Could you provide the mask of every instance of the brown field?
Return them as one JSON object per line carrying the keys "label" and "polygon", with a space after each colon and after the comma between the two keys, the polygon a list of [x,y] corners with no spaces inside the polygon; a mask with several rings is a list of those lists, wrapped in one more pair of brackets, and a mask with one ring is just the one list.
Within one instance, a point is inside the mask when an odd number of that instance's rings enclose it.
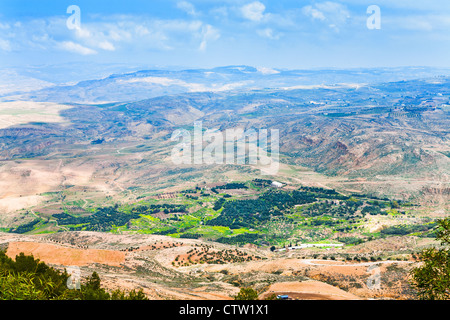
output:
{"label": "brown field", "polygon": [[260,299],[264,299],[274,294],[277,295],[288,295],[290,299],[301,300],[363,300],[357,296],[322,282],[311,280],[312,281],[296,282],[285,282],[272,284],[266,292],[260,296]]}
{"label": "brown field", "polygon": [[51,264],[69,266],[85,266],[96,263],[113,266],[121,266],[125,261],[125,253],[123,252],[110,250],[86,249],[78,249],[65,247],[51,244],[32,242],[10,242],[8,248],[7,255],[12,258],[22,252],[27,255],[31,254],[35,257],[46,263]]}
{"label": "brown field", "polygon": [[19,101],[12,102],[0,102],[0,129],[6,128],[14,125],[25,124],[31,122],[63,123],[68,121],[59,115],[60,111],[71,108],[68,106],[55,103],[45,102]]}

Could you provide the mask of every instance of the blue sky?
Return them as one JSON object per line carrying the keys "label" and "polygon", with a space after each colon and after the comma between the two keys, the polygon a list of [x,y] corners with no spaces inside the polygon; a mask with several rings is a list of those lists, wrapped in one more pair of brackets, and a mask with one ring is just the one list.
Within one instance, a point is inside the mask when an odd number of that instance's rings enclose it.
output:
{"label": "blue sky", "polygon": [[[248,65],[264,67],[290,69],[328,67],[343,68],[366,67],[421,66],[450,67],[450,0],[342,0],[338,1],[280,0],[275,1],[261,0],[122,0],[98,1],[74,0],[0,0],[0,66],[37,65],[77,62],[118,63],[153,66],[210,67],[229,65]],[[367,28],[367,8],[371,5],[377,5],[381,10],[381,29],[371,30]],[[71,5],[78,5],[81,15],[80,28],[69,29],[67,25],[68,14],[66,9]]]}

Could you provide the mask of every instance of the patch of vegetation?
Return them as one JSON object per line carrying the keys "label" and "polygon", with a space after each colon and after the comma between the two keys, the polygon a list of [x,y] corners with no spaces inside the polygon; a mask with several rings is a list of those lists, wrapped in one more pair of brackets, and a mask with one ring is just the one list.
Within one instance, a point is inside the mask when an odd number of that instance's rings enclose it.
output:
{"label": "patch of vegetation", "polygon": [[276,216],[283,215],[284,211],[291,208],[295,205],[308,203],[316,201],[316,198],[307,193],[298,191],[293,191],[292,193],[281,191],[272,191],[272,190],[262,194],[257,199],[235,200],[228,200],[223,205],[223,209],[219,217],[206,222],[206,225],[227,226],[233,229],[244,228],[254,228],[271,219],[272,216]]}
{"label": "patch of vegetation", "polygon": [[270,186],[272,183],[272,181],[271,180],[263,179],[256,179],[252,180],[252,183],[255,187],[262,188]]}
{"label": "patch of vegetation", "polygon": [[450,151],[439,151],[440,153],[450,158]]}
{"label": "patch of vegetation", "polygon": [[343,237],[339,237],[336,239],[340,242],[342,242],[348,245],[355,245],[360,244],[364,242],[364,240],[360,238],[350,236],[347,236]]}
{"label": "patch of vegetation", "polygon": [[218,190],[238,189],[247,189],[248,187],[243,183],[234,182],[232,183],[228,183],[224,185],[211,188],[211,191],[215,193],[219,193]]}
{"label": "patch of vegetation", "polygon": [[30,222],[19,226],[11,231],[13,233],[23,234],[31,231],[34,230],[36,225],[41,222],[41,219],[36,219]]}
{"label": "patch of vegetation", "polygon": [[450,247],[450,218],[439,220],[438,225],[437,240],[440,240],[444,248],[430,248],[422,251],[419,258],[423,263],[420,267],[414,268],[411,272],[411,283],[418,291],[419,298],[423,300],[450,300]]}
{"label": "patch of vegetation", "polygon": [[175,228],[170,228],[168,229],[156,232],[153,234],[160,235],[167,235],[177,233],[177,229]]}
{"label": "patch of vegetation", "polygon": [[102,231],[109,231],[113,230],[115,226],[122,226],[126,224],[131,220],[140,218],[140,214],[136,213],[127,214],[118,210],[118,205],[114,206],[98,208],[93,215],[82,217],[75,217],[71,215],[64,213],[52,215],[57,219],[59,225],[81,225],[77,227],[69,227],[70,230]]}
{"label": "patch of vegetation", "polygon": [[132,214],[153,214],[161,212],[163,212],[167,214],[172,213],[186,213],[187,211],[186,205],[180,204],[151,204],[149,205],[143,205],[136,207],[132,208],[131,211]]}
{"label": "patch of vegetation", "polygon": [[200,245],[200,247],[191,249],[187,253],[187,257],[177,256],[172,263],[175,266],[189,266],[195,264],[201,264],[205,263],[212,264],[222,264],[244,262],[263,259],[262,257],[249,254],[245,252],[238,250],[233,250],[229,249],[216,251],[217,250],[211,250],[211,247],[207,245],[206,246]]}
{"label": "patch of vegetation", "polygon": [[243,233],[245,234],[240,234],[236,236],[228,237],[222,237],[215,240],[216,242],[233,245],[238,244],[242,244],[253,243],[257,240],[263,237],[259,236],[261,235],[250,233]]}
{"label": "patch of vegetation", "polygon": [[234,297],[234,300],[258,300],[258,295],[257,291],[251,288],[241,288],[239,293]]}
{"label": "patch of vegetation", "polygon": [[[374,232],[367,231],[367,221],[374,216],[386,216],[382,219],[395,219],[407,213],[400,210],[407,206],[411,211],[414,204],[396,200],[382,199],[362,194],[348,196],[331,189],[301,186],[296,190],[291,191],[271,188],[272,181],[267,179],[254,179],[247,182],[232,182],[216,187],[215,192],[210,193],[198,186],[181,192],[168,198],[148,199],[133,203],[95,208],[93,203],[90,209],[79,209],[91,199],[66,201],[63,206],[64,212],[53,216],[60,228],[72,230],[100,231],[118,233],[125,231],[149,234],[166,235],[177,238],[203,239],[234,245],[242,245],[249,243],[260,245],[272,245],[283,246],[289,238],[296,243],[307,243],[312,241],[335,240],[350,245],[377,238],[395,235],[412,235],[422,237],[434,237],[435,232],[432,224],[397,226]],[[22,233],[39,230],[43,232],[56,232],[56,224],[44,230],[45,219],[36,220],[9,231]],[[252,195],[248,196],[224,194],[219,190],[246,189],[252,189]]]}
{"label": "patch of vegetation", "polygon": [[436,223],[428,223],[430,224],[416,225],[400,225],[388,227],[382,230],[381,229],[381,234],[388,235],[407,235],[412,233],[428,231],[436,226]]}

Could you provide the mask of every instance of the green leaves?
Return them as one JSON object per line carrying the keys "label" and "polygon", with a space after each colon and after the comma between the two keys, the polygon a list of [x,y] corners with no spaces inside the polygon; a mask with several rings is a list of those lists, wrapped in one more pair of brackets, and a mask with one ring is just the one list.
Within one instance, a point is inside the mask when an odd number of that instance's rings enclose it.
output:
{"label": "green leaves", "polygon": [[15,261],[6,256],[4,252],[0,251],[0,300],[113,300],[146,300],[147,298],[142,290],[137,292],[134,290],[127,294],[119,290],[114,291],[112,296],[105,289],[101,287],[101,280],[99,275],[95,271],[87,280],[86,284],[81,286],[81,290],[69,289],[66,284],[69,276],[66,272],[63,273],[50,267],[32,256],[27,256],[22,253],[17,256]]}
{"label": "green leaves", "polygon": [[[439,249],[435,248],[424,249],[420,255],[420,260],[424,262],[420,267],[414,268],[411,272],[411,284],[417,289],[419,298],[425,300],[450,300],[450,248],[444,248]],[[439,227],[437,235],[437,239],[442,241],[442,245],[450,245],[450,218],[438,221]]]}
{"label": "green leaves", "polygon": [[40,289],[35,286],[33,274],[28,273],[16,274],[3,270],[0,274],[0,300],[43,300],[46,296],[44,292]]}
{"label": "green leaves", "polygon": [[258,299],[258,295],[257,291],[251,288],[241,288],[239,293],[234,297],[234,300],[256,300]]}
{"label": "green leaves", "polygon": [[443,245],[450,245],[450,219],[447,218],[439,221],[439,228],[437,234],[437,239],[441,241]]}

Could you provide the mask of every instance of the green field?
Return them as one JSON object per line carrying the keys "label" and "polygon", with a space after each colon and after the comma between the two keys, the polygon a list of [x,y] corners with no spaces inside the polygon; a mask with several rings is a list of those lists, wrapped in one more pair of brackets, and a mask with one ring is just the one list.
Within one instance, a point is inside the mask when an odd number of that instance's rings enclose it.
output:
{"label": "green field", "polygon": [[[341,243],[347,245],[353,245],[376,239],[395,235],[427,237],[433,237],[435,224],[433,218],[417,217],[414,204],[386,198],[380,199],[363,195],[345,195],[330,189],[297,186],[295,190],[272,189],[269,181],[256,179],[250,181],[229,183],[219,187],[186,189],[170,199],[156,199],[143,196],[134,202],[103,206],[92,206],[92,202],[82,199],[63,202],[61,213],[43,217],[37,211],[35,219],[14,229],[5,231],[33,234],[63,231],[97,231],[123,234],[128,233],[167,235],[176,238],[185,238],[200,239],[240,245],[250,243],[262,246],[281,246],[315,242]],[[91,205],[89,209],[79,213],[70,212],[75,208],[81,209],[87,204]],[[383,222],[383,227],[373,231],[370,226]],[[239,190],[249,190],[251,195],[240,194]]]}

